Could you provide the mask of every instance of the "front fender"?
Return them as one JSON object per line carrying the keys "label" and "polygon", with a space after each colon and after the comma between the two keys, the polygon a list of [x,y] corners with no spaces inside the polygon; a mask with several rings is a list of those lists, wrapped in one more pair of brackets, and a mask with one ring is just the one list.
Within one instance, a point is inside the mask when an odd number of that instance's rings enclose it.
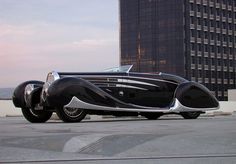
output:
{"label": "front fender", "polygon": [[25,94],[24,96],[26,86],[29,84],[34,84],[39,86],[43,86],[44,82],[40,81],[37,81],[33,80],[31,81],[27,81],[22,83],[16,87],[13,93],[12,99],[13,103],[16,106],[14,107],[18,107],[23,108],[27,106],[27,104],[25,100]]}
{"label": "front fender", "polygon": [[176,89],[174,97],[178,99],[181,104],[187,107],[196,108],[215,108],[219,107],[219,103],[218,101],[212,93],[204,86],[198,83],[194,82],[187,82],[179,85]]}
{"label": "front fender", "polygon": [[66,77],[59,79],[52,83],[48,89],[46,100],[49,106],[54,107],[59,107],[63,106],[67,104],[71,101],[74,96],[83,101],[87,103],[98,105],[115,107],[118,106],[123,106],[122,102],[121,102],[105,92],[93,84],[81,78],[69,77]]}

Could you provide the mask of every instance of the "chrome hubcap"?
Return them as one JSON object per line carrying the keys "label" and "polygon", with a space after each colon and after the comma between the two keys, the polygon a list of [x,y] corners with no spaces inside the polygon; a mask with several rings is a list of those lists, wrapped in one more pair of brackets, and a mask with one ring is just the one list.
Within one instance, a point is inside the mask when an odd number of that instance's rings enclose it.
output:
{"label": "chrome hubcap", "polygon": [[66,115],[70,117],[75,118],[79,116],[80,116],[83,111],[79,109],[75,108],[71,108],[65,107],[63,109]]}

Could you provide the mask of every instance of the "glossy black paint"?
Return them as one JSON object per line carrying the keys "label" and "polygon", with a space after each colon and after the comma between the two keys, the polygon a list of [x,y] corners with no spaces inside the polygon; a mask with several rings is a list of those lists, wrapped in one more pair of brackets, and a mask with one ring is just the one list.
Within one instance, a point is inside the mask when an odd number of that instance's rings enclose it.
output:
{"label": "glossy black paint", "polygon": [[206,108],[217,107],[219,104],[215,97],[211,95],[209,90],[203,86],[197,83],[187,81],[187,80],[177,76],[168,74],[131,73],[59,73],[61,78],[53,83],[48,90],[47,102],[49,106],[63,106],[69,103],[73,96],[75,96],[81,100],[88,103],[97,105],[114,107],[131,108],[162,107],[161,108],[172,106],[170,105],[176,97],[184,106],[196,108]]}
{"label": "glossy black paint", "polygon": [[175,89],[179,83],[187,81],[185,79],[175,76],[167,74],[161,74],[133,73],[59,73],[61,79],[57,80],[49,87],[47,101],[50,106],[59,105],[64,105],[68,104],[72,97],[75,96],[81,100],[88,103],[99,105],[115,107],[133,108],[137,108],[136,104],[137,105],[142,107],[139,108],[150,107],[168,107],[171,103],[173,99]]}
{"label": "glossy black paint", "polygon": [[33,90],[28,99],[28,102],[26,102],[28,107],[34,108],[33,107],[36,105],[34,104],[39,104],[40,102],[40,98],[43,86],[41,86],[43,85],[39,86]]}
{"label": "glossy black paint", "polygon": [[218,101],[210,92],[206,87],[195,82],[188,82],[180,84],[176,90],[175,96],[181,103],[183,105],[187,107],[198,108],[215,108],[219,106],[219,102]]}
{"label": "glossy black paint", "polygon": [[[33,106],[39,103],[43,106],[45,110],[49,109],[52,110],[59,107],[60,108],[68,104],[74,96],[87,103],[102,106],[111,107],[145,109],[152,107],[162,108],[164,110],[168,110],[170,106],[172,106],[175,98],[177,98],[183,106],[194,108],[211,108],[218,107],[219,104],[216,98],[211,94],[209,90],[200,84],[188,81],[178,76],[161,73],[152,74],[148,73],[103,72],[101,73],[78,73],[62,72],[57,74],[59,74],[60,78],[52,83],[45,94],[45,102],[41,98],[43,82],[37,81],[28,81],[19,85],[15,90],[13,96],[13,101],[16,107],[20,107],[22,108],[27,106],[24,99],[24,89],[27,84],[37,84],[40,86],[33,91],[32,92],[28,106]],[[102,114],[111,113],[114,115],[120,115],[121,113],[113,111],[101,111],[89,110],[89,113],[98,113]],[[130,112],[123,112],[124,115],[134,115]],[[133,114],[137,116],[137,113]]]}
{"label": "glossy black paint", "polygon": [[24,99],[24,93],[26,85],[31,84],[36,84],[40,86],[43,86],[44,82],[40,81],[33,80],[31,81],[27,81],[22,83],[16,87],[13,93],[12,99],[13,103],[16,106],[14,107],[18,107],[22,108],[26,107],[26,103]]}
{"label": "glossy black paint", "polygon": [[105,92],[101,89],[97,87],[93,84],[81,78],[69,77],[65,77],[56,81],[49,87],[48,92],[47,100],[46,100],[49,106],[63,106],[69,103],[70,101],[74,96],[85,102],[97,105],[115,107],[119,106],[120,107],[127,108],[131,107],[131,106],[124,103]]}

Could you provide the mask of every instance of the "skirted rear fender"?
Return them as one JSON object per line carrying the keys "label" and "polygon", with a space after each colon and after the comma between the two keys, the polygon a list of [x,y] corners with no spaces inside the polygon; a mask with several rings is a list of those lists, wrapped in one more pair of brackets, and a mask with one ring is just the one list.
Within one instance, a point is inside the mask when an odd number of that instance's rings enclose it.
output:
{"label": "skirted rear fender", "polygon": [[204,86],[198,83],[194,82],[187,82],[179,85],[176,89],[174,97],[178,99],[181,104],[187,107],[196,108],[215,108],[219,107],[219,103],[218,101],[212,93]]}

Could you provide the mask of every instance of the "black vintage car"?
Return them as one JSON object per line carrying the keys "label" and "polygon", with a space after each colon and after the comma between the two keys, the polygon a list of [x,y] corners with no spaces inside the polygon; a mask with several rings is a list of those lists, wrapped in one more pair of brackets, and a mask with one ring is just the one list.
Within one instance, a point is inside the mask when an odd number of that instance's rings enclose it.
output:
{"label": "black vintage car", "polygon": [[21,108],[23,114],[26,119],[33,123],[45,122],[50,119],[53,112],[56,112],[59,118],[65,122],[80,122],[88,114],[103,115],[126,116],[136,116],[140,115],[150,119],[156,119],[165,114],[178,114],[182,116],[186,119],[196,119],[202,113],[209,110],[215,110],[219,108],[219,104],[217,100],[206,87],[198,83],[189,81],[178,76],[162,73],[140,73],[130,72],[132,65],[128,65],[107,70],[103,72],[88,72],[84,73],[60,72],[49,72],[45,83],[40,81],[27,81],[16,87],[13,96],[13,102],[15,106]]}

